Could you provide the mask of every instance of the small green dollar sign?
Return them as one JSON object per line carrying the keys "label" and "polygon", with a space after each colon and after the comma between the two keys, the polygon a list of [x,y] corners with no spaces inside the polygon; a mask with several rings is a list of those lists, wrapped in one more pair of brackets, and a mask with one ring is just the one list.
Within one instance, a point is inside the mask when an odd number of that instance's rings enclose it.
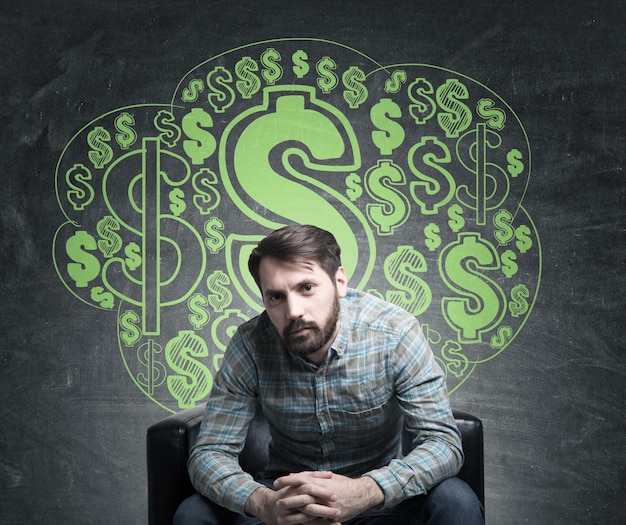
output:
{"label": "small green dollar sign", "polygon": [[122,246],[122,239],[116,232],[120,230],[120,224],[118,220],[111,216],[107,215],[97,223],[97,227],[96,228],[100,236],[100,240],[97,243],[99,249],[105,258],[110,258],[120,250]]}
{"label": "small green dollar sign", "polygon": [[520,173],[524,170],[524,165],[522,161],[523,156],[521,152],[517,149],[511,149],[507,155],[507,160],[508,164],[507,166],[507,170],[512,177],[518,177]]}
{"label": "small green dollar sign", "polygon": [[383,98],[370,110],[370,118],[372,123],[377,129],[371,133],[373,143],[377,146],[382,155],[389,155],[404,142],[405,136],[404,128],[396,121],[402,116],[400,106],[388,98]]}
{"label": "small green dollar sign", "polygon": [[139,315],[134,310],[126,310],[120,317],[120,336],[126,347],[131,347],[141,339],[141,330],[139,326],[141,322]]}
{"label": "small green dollar sign", "polygon": [[224,226],[223,221],[217,217],[211,217],[204,225],[204,230],[207,236],[205,240],[205,244],[211,253],[217,253],[224,247],[226,239],[222,233]]}
{"label": "small green dollar sign", "polygon": [[173,188],[169,193],[170,205],[170,209],[173,215],[178,217],[184,212],[186,208],[186,204],[184,200],[185,195],[182,189],[178,188]]}
{"label": "small green dollar sign", "polygon": [[92,181],[92,175],[89,169],[81,163],[76,164],[66,172],[66,182],[71,189],[67,191],[67,198],[75,211],[81,211],[92,202],[95,193],[89,181]]}
{"label": "small green dollar sign", "polygon": [[362,195],[363,191],[361,184],[361,178],[357,173],[352,173],[346,177],[346,188],[347,186],[346,194],[353,203]]}
{"label": "small green dollar sign", "polygon": [[199,330],[205,326],[210,320],[210,315],[206,308],[208,305],[208,301],[206,297],[199,293],[194,293],[189,299],[187,304],[190,314],[188,318],[190,323],[194,328],[195,330]]}
{"label": "small green dollar sign", "polygon": [[342,76],[342,81],[346,89],[343,94],[344,99],[348,104],[351,109],[356,109],[365,102],[368,96],[368,91],[364,84],[366,77],[365,73],[359,68],[355,66],[351,66]]}
{"label": "small green dollar sign", "polygon": [[269,48],[263,52],[261,56],[261,61],[265,68],[260,72],[268,85],[274,85],[277,81],[281,79],[283,75],[283,71],[280,65],[281,57],[280,53],[275,48]]}
{"label": "small green dollar sign", "polygon": [[100,126],[96,126],[87,136],[87,143],[92,148],[88,153],[88,158],[96,169],[102,169],[113,159],[113,151],[108,143],[111,141],[111,135],[106,129]]}
{"label": "small green dollar sign", "polygon": [[141,256],[141,249],[139,245],[135,242],[131,242],[125,247],[124,252],[126,256],[125,262],[127,267],[132,271],[136,270],[140,265],[142,261]]}
{"label": "small green dollar sign", "polygon": [[530,295],[528,288],[523,284],[517,284],[511,291],[511,299],[513,300],[508,302],[509,310],[513,317],[517,318],[523,315],[528,311],[529,307],[527,300]]}
{"label": "small green dollar sign", "polygon": [[517,240],[515,244],[521,254],[525,253],[533,246],[533,242],[530,236],[531,232],[527,225],[522,225],[515,230],[515,235]]}
{"label": "small green dollar sign", "polygon": [[88,286],[88,283],[95,279],[99,274],[101,267],[99,260],[91,252],[97,250],[97,244],[95,238],[85,231],[81,230],[74,233],[66,242],[66,252],[68,256],[73,262],[67,264],[67,271],[69,275],[74,281],[78,288],[84,288]]}
{"label": "small green dollar sign", "polygon": [[323,94],[328,94],[337,87],[339,81],[337,75],[333,72],[336,70],[337,66],[334,60],[328,56],[324,56],[316,63],[316,70],[319,76],[317,84]]}
{"label": "small green dollar sign", "polygon": [[505,246],[514,238],[515,233],[511,225],[513,220],[513,216],[507,209],[500,209],[495,215],[493,219],[493,223],[496,229],[493,235],[501,246]]}
{"label": "small green dollar sign", "polygon": [[115,118],[114,125],[118,132],[115,136],[116,141],[120,146],[122,150],[126,150],[137,141],[137,134],[134,129],[135,124],[135,120],[133,116],[127,112],[123,112]]}
{"label": "small green dollar sign", "polygon": [[215,312],[221,313],[227,307],[231,304],[233,297],[231,291],[226,287],[231,284],[231,280],[227,274],[221,270],[215,270],[207,279],[207,288],[211,293],[207,297],[209,303]]}
{"label": "small green dollar sign", "polygon": [[292,58],[293,67],[293,71],[297,78],[301,79],[310,71],[310,67],[307,61],[309,57],[305,51],[301,50],[297,50],[297,51],[293,53]]}
{"label": "small green dollar sign", "polygon": [[507,250],[501,255],[502,269],[502,273],[508,278],[510,278],[518,272],[519,268],[517,262],[517,255],[511,250]]}
{"label": "small green dollar sign", "polygon": [[161,132],[159,135],[160,140],[166,145],[171,148],[176,146],[181,137],[181,129],[175,122],[175,117],[172,112],[165,110],[160,110],[154,119],[154,126]]}
{"label": "small green dollar sign", "polygon": [[465,220],[463,216],[463,208],[458,204],[453,204],[448,210],[448,218],[449,216],[448,224],[450,228],[454,233],[458,233],[465,225]]}
{"label": "small green dollar sign", "polygon": [[424,229],[424,233],[426,238],[425,243],[430,251],[434,251],[441,245],[440,230],[439,226],[434,223],[429,223]]}

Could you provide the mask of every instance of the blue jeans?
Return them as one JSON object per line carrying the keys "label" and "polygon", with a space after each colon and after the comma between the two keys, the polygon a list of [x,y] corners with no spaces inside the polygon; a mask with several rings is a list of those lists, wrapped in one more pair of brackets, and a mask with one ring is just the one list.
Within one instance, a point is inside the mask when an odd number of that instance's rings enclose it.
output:
{"label": "blue jeans", "polygon": [[[427,495],[414,497],[403,502],[394,508],[381,510],[369,510],[346,522],[345,525],[484,525],[484,509],[474,492],[466,483],[457,478],[449,478],[431,489]],[[255,518],[237,514],[218,506],[197,493],[182,502],[178,509],[173,521],[173,525],[262,525],[261,521]],[[271,487],[272,481],[263,482]]]}

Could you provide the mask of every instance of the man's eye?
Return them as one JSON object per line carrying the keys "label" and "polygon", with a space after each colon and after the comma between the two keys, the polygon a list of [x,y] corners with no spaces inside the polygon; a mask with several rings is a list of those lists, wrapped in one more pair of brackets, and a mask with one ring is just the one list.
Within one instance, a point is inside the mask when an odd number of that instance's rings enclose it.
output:
{"label": "man's eye", "polygon": [[303,291],[309,293],[307,292],[312,292],[314,287],[313,286],[312,284],[307,284],[302,287],[302,289]]}

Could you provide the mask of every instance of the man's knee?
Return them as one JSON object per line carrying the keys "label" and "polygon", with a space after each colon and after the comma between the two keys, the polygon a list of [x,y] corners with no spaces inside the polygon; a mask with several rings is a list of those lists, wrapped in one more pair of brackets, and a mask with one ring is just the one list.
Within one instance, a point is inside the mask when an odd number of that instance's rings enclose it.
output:
{"label": "man's knee", "polygon": [[179,506],[175,514],[173,521],[173,525],[220,525],[220,521],[215,515],[213,505],[205,498],[198,493],[196,493],[183,501]]}
{"label": "man's knee", "polygon": [[443,481],[428,493],[425,504],[426,510],[430,520],[426,523],[435,523],[443,525],[478,525],[484,523],[484,509],[474,491],[465,482],[455,477]]}

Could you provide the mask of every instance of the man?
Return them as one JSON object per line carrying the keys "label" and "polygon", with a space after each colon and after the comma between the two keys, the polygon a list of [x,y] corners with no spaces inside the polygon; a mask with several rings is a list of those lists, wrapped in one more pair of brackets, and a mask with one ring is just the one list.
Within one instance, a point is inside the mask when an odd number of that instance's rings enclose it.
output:
{"label": "man", "polygon": [[[408,313],[373,296],[349,289],[335,238],[330,233],[313,226],[289,226],[275,231],[259,243],[250,256],[249,269],[260,289],[266,311],[241,326],[231,340],[214,383],[196,445],[190,454],[189,469],[192,482],[199,493],[182,502],[173,523],[290,525],[389,524],[471,525],[484,523],[482,506],[471,489],[455,476],[463,462],[460,436],[450,409],[445,381],[416,319]],[[243,471],[237,462],[258,400],[261,404],[271,432],[270,461],[263,479],[255,480]],[[403,459],[399,453],[403,424],[415,435],[411,452]]]}

